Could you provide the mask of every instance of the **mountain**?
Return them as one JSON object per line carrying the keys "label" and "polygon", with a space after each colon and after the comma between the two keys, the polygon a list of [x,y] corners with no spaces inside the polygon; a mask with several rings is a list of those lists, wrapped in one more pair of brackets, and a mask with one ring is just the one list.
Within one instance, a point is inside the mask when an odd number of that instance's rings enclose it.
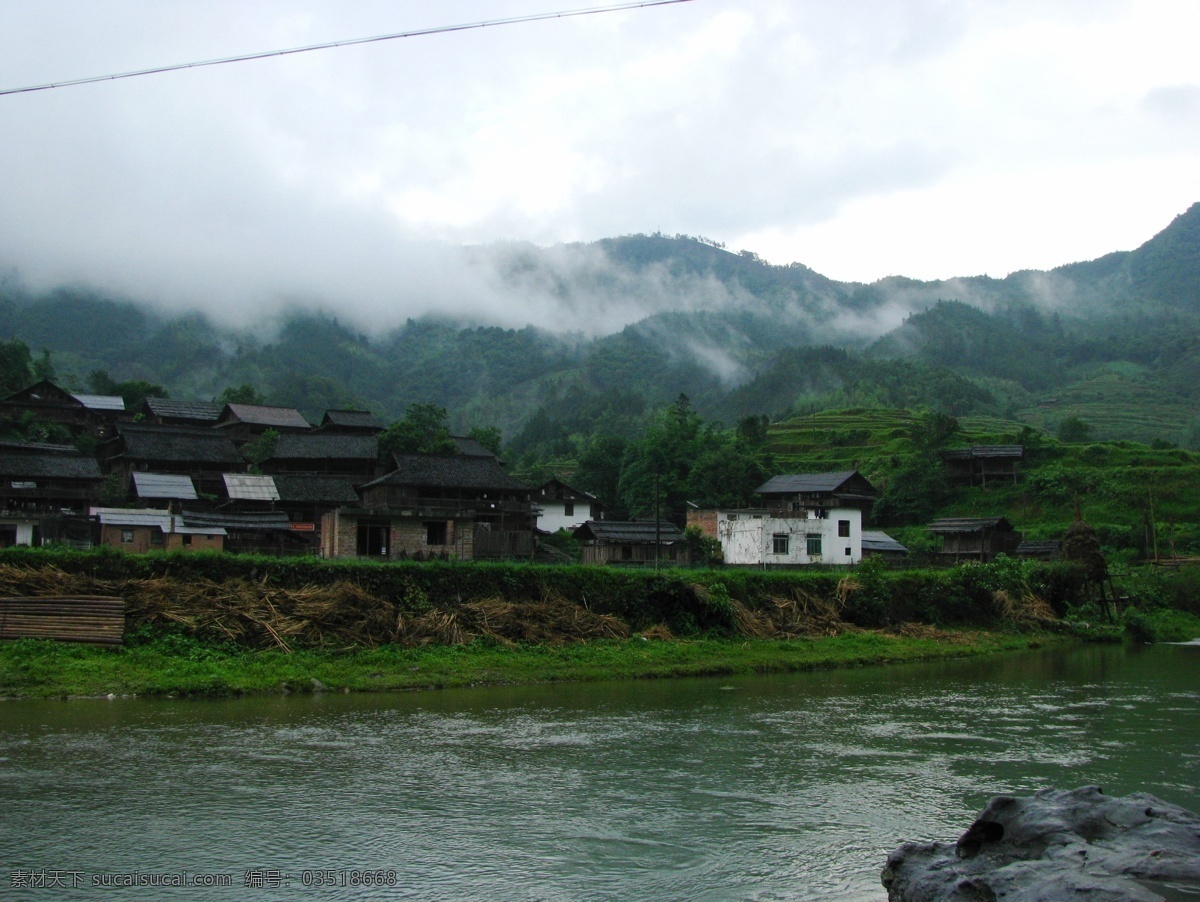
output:
{"label": "mountain", "polygon": [[[1094,423],[1096,437],[1200,443],[1200,202],[1137,249],[1043,271],[926,282],[894,277],[868,285],[833,281],[801,265],[773,266],[747,251],[735,253],[706,240],[686,236],[636,235],[550,249],[518,244],[473,252],[492,266],[496,290],[515,302],[534,295],[561,310],[563,323],[591,322],[591,331],[504,328],[451,318],[412,320],[383,334],[372,333],[328,313],[304,311],[254,330],[234,329],[195,313],[170,315],[152,306],[78,287],[32,293],[12,277],[0,280],[0,338],[49,351],[58,380],[71,389],[87,390],[92,372],[162,384],[174,398],[210,399],[229,386],[251,384],[270,402],[298,407],[313,419],[330,407],[365,407],[390,422],[412,401],[446,406],[456,429],[492,423],[523,453],[546,454],[602,423],[617,431],[633,429],[645,411],[687,393],[698,412],[731,423],[750,413],[779,417],[837,406],[929,407],[961,415],[1003,416],[1051,429],[1068,415]],[[1145,417],[1148,407],[1170,413]]]}

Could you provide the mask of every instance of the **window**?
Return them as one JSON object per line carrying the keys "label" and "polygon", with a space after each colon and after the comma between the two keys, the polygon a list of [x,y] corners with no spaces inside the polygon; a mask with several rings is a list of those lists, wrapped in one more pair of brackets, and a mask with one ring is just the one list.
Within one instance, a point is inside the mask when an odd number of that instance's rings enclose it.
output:
{"label": "window", "polygon": [[851,525],[849,520],[840,520],[838,522],[838,537],[849,537],[851,533],[850,530]]}
{"label": "window", "polygon": [[121,529],[121,542],[124,544],[132,544],[134,541],[134,529]]}
{"label": "window", "polygon": [[806,540],[807,550],[807,554],[811,557],[820,557],[822,553],[822,537],[819,535],[809,535]]}
{"label": "window", "polygon": [[789,534],[773,534],[772,540],[773,542],[773,553],[779,555],[784,555],[788,554],[789,548]]}
{"label": "window", "polygon": [[844,551],[844,555],[847,557],[852,557],[852,549],[849,547],[845,547]]}
{"label": "window", "polygon": [[575,507],[573,502],[565,502],[564,507],[564,516],[574,516],[574,507]]}
{"label": "window", "polygon": [[428,522],[424,524],[426,528],[426,544],[430,546],[439,545],[445,545],[447,541],[447,525],[445,521],[437,521],[435,522]]}
{"label": "window", "polygon": [[192,535],[188,534],[184,534],[181,538],[183,547],[187,548],[192,546]]}
{"label": "window", "polygon": [[165,542],[165,536],[161,529],[153,529],[150,534],[150,544],[153,546],[162,546]]}
{"label": "window", "polygon": [[627,561],[633,559],[633,551],[632,547],[628,545],[621,546],[621,559]]}

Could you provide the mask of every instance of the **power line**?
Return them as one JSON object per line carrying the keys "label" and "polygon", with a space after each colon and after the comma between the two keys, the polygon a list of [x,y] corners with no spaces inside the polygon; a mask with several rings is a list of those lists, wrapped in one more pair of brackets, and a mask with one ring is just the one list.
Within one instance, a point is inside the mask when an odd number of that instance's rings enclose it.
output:
{"label": "power line", "polygon": [[559,18],[566,18],[687,2],[691,0],[642,0],[605,6],[536,14],[462,24],[439,26],[397,33],[329,42],[287,49],[260,52],[195,62],[168,65],[114,74],[81,78],[18,88],[0,90],[0,96],[38,91],[182,70],[233,63],[383,41],[477,29],[494,26],[517,24]]}

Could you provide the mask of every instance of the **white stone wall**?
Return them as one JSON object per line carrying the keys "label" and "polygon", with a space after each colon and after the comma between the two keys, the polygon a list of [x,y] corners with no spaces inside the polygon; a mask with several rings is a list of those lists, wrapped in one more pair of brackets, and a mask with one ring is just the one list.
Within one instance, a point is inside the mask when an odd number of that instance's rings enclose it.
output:
{"label": "white stone wall", "polygon": [[[725,562],[734,565],[765,565],[798,566],[815,564],[834,565],[849,565],[858,563],[862,557],[862,523],[861,510],[847,508],[828,509],[826,518],[819,518],[813,510],[803,518],[738,517],[734,519],[723,517],[718,519],[717,526]],[[821,537],[821,555],[809,555],[807,539],[811,536]],[[775,536],[787,536],[787,553],[776,553]],[[849,524],[849,536],[838,536],[841,521]]]}

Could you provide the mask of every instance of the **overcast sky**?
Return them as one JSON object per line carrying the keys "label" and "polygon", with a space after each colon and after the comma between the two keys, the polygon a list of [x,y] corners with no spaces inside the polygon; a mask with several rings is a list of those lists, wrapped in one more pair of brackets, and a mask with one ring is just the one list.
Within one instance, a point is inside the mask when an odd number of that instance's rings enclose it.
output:
{"label": "overcast sky", "polygon": [[[477,29],[0,97],[0,269],[15,268],[28,285],[87,282],[142,299],[248,317],[307,302],[389,325],[410,314],[460,310],[514,324],[524,317],[519,303],[485,291],[487,280],[441,247],[517,240],[550,245],[653,230],[704,236],[779,263],[800,262],[834,279],[868,281],[895,274],[927,279],[1047,268],[1139,246],[1200,197],[1200,3],[1102,0],[951,0],[692,0],[672,5]],[[0,89],[410,30],[606,5],[555,0],[205,0],[0,0]]]}

